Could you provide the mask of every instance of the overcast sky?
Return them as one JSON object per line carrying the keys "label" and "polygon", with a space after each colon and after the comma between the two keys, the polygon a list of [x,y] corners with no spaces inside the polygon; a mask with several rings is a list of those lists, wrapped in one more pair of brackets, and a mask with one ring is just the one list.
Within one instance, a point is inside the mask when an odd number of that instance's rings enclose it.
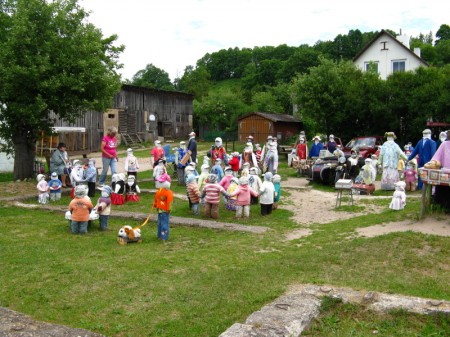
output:
{"label": "overcast sky", "polygon": [[450,1],[438,0],[419,1],[415,0],[380,0],[374,1],[354,0],[182,0],[80,0],[80,4],[91,13],[89,21],[102,30],[105,36],[117,34],[119,43],[127,46],[119,61],[125,65],[121,72],[123,79],[131,79],[136,72],[151,64],[169,73],[171,80],[182,75],[186,66],[195,66],[197,60],[206,54],[229,48],[250,48],[286,44],[290,46],[298,46],[302,44],[314,45],[318,41],[332,40],[339,34],[347,34],[352,29],[358,29],[362,32],[377,31],[388,28],[415,37],[421,33],[427,34],[431,31],[434,37],[441,24],[450,24]]}

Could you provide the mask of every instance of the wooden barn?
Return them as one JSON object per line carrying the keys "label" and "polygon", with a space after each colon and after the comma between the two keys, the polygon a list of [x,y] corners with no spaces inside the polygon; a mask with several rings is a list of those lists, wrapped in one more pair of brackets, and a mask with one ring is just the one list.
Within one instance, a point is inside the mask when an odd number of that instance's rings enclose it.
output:
{"label": "wooden barn", "polygon": [[[37,142],[37,153],[54,150],[59,142],[67,143],[69,153],[87,153],[99,151],[102,138],[108,127],[115,126],[119,132],[118,142],[131,146],[137,143],[147,141],[153,141],[161,137],[165,140],[187,138],[188,133],[192,131],[193,95],[180,92],[166,91],[128,85],[123,85],[120,91],[114,96],[111,107],[105,112],[88,111],[85,115],[77,119],[74,123],[70,124],[58,118],[54,124],[55,135],[43,135],[42,139]],[[50,115],[50,119],[55,119],[55,115]]]}
{"label": "wooden barn", "polygon": [[277,138],[279,144],[283,143],[290,138],[299,134],[302,129],[303,125],[300,119],[288,114],[277,114],[258,112],[254,112],[243,116],[238,119],[238,138],[240,142],[245,142],[246,138],[250,135],[254,137],[254,142],[257,143],[264,144],[266,141],[269,135]]}
{"label": "wooden barn", "polygon": [[[118,129],[123,141],[136,141],[138,137],[141,141],[152,141],[162,137],[164,140],[186,138],[188,134],[192,131],[193,101],[193,95],[185,93],[172,91],[166,91],[128,85],[123,85],[121,91],[114,97],[113,107],[118,113]],[[110,117],[114,114],[109,110]]]}

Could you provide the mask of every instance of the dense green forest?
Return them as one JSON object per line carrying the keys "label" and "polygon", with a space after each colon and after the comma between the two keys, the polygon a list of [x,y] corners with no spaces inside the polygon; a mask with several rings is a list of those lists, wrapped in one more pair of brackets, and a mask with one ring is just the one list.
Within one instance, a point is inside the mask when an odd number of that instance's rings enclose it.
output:
{"label": "dense green forest", "polygon": [[[308,134],[322,133],[339,135],[345,141],[358,134],[383,134],[387,131],[394,131],[402,141],[416,139],[428,120],[450,122],[450,26],[443,23],[434,36],[431,32],[410,39],[410,49],[421,48],[421,57],[431,66],[427,68],[422,67],[414,72],[396,72],[386,80],[381,80],[377,74],[359,71],[351,61],[379,32],[362,32],[358,30],[350,30],[347,35],[339,35],[332,41],[317,41],[314,46],[304,45],[294,47],[285,45],[248,48],[230,48],[206,55],[197,61],[197,65],[186,67],[183,75],[172,83],[167,73],[150,64],[133,77],[132,84],[167,90],[185,91],[195,95],[194,106],[194,128],[209,126],[210,130],[236,131],[238,117],[253,111],[294,114],[302,119]],[[395,32],[388,30],[392,35],[397,36]]]}

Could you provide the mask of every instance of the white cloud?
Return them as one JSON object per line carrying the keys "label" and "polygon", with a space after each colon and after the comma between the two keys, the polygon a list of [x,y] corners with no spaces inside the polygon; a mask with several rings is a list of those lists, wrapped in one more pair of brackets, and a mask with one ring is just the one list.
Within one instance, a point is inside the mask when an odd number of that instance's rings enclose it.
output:
{"label": "white cloud", "polygon": [[159,0],[83,0],[79,3],[87,10],[93,11],[89,21],[101,29],[105,35],[118,34],[120,43],[125,45],[126,49],[121,58],[124,68],[121,72],[124,78],[129,78],[150,63],[168,72],[172,80],[177,76],[181,76],[186,66],[193,65],[207,53],[212,53],[221,49],[263,46],[277,46],[281,44],[296,46],[303,44],[312,45],[319,40],[331,40],[339,34],[347,34],[350,29],[358,29],[363,32],[390,29],[413,36],[432,31],[433,37],[441,24],[447,24],[450,3],[432,0],[426,2],[390,0],[380,0],[376,2],[358,1],[315,0],[311,1],[285,0],[167,0],[163,1]]}

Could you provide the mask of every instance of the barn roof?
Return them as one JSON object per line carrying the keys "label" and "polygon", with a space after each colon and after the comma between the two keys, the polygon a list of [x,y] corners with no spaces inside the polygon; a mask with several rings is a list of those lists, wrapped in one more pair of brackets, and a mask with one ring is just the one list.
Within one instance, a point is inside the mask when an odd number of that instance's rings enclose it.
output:
{"label": "barn roof", "polygon": [[169,95],[180,96],[184,96],[187,98],[193,99],[194,95],[184,92],[163,90],[138,86],[126,84],[122,84],[122,90],[139,91],[155,94],[160,94],[158,95],[164,94]]}
{"label": "barn roof", "polygon": [[237,120],[243,120],[241,119],[247,118],[253,115],[261,116],[262,117],[266,119],[270,120],[274,122],[286,122],[301,123],[301,120],[291,115],[285,114],[278,114],[259,112],[253,112],[242,116]]}

